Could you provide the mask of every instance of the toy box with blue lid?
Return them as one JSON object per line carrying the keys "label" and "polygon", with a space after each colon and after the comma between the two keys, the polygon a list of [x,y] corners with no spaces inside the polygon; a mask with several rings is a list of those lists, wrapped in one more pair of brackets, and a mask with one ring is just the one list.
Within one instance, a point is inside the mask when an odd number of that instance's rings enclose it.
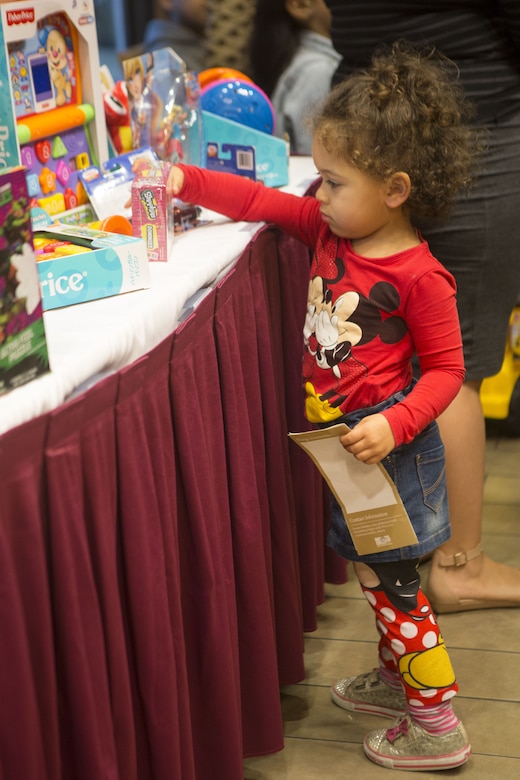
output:
{"label": "toy box with blue lid", "polygon": [[2,170],[0,174],[0,395],[44,374],[49,370],[49,364],[42,309],[41,295],[34,251],[27,186],[23,167]]}
{"label": "toy box with blue lid", "polygon": [[108,158],[107,132],[99,76],[100,68],[93,0],[86,0],[80,3],[75,0],[33,0],[33,2],[10,2],[0,4],[0,77],[11,95],[5,115],[4,146],[9,155],[9,164],[23,164],[27,170],[27,181],[31,205],[43,208],[52,216],[87,205],[88,201],[79,181],[79,171],[92,163],[104,161]]}
{"label": "toy box with blue lid", "polygon": [[287,185],[289,181],[289,143],[273,135],[275,128],[275,117],[272,105],[267,95],[245,75],[232,69],[212,68],[199,74],[199,80],[202,86],[200,99],[203,119],[204,149],[204,166],[209,169],[235,173],[262,181],[266,186],[277,187]]}
{"label": "toy box with blue lid", "polygon": [[45,311],[62,307],[86,302],[150,287],[150,269],[145,245],[142,239],[126,234],[118,234],[85,226],[57,224],[39,227],[35,230],[34,238],[37,266]]}

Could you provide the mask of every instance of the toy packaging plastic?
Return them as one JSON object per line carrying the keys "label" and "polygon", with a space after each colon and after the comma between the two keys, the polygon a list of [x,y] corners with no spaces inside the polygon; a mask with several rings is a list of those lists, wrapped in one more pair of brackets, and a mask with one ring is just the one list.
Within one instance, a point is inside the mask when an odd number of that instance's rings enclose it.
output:
{"label": "toy packaging plastic", "polygon": [[80,172],[80,178],[95,211],[98,219],[104,219],[116,213],[130,218],[132,214],[130,202],[132,183],[137,172],[141,169],[148,169],[159,162],[157,155],[151,147],[146,147],[120,155],[109,160],[103,167],[91,166]]}
{"label": "toy packaging plastic", "polygon": [[0,172],[0,395],[33,379],[49,370],[49,363],[42,311],[41,295],[32,238],[28,192],[23,168],[14,168]]}
{"label": "toy packaging plastic", "polygon": [[150,53],[124,60],[122,66],[127,89],[132,135],[132,149],[150,146],[156,153],[159,159],[173,163],[182,162],[199,165],[202,157],[202,136],[199,83],[196,74],[186,70],[185,62],[170,48],[163,48]]}

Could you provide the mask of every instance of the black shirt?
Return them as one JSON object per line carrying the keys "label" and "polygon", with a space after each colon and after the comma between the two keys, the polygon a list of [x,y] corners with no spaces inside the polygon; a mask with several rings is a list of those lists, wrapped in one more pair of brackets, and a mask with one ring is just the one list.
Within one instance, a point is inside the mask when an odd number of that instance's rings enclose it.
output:
{"label": "black shirt", "polygon": [[332,13],[332,40],[335,48],[343,58],[334,77],[334,83],[354,70],[367,67],[373,52],[378,44],[403,39],[418,45],[431,44],[457,64],[466,96],[476,104],[478,122],[489,123],[520,111],[520,0],[395,0],[325,0]]}

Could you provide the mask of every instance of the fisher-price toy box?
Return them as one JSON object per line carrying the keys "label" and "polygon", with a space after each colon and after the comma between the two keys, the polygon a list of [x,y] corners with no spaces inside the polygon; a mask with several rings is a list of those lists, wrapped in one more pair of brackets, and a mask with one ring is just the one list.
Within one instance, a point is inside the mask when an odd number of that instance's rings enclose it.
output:
{"label": "fisher-price toy box", "polygon": [[49,364],[42,309],[41,295],[33,245],[29,204],[26,182],[23,167],[0,171],[0,395],[22,385],[49,371]]}
{"label": "fisher-price toy box", "polygon": [[0,0],[0,88],[2,92],[2,110],[0,116],[0,167],[26,165],[29,195],[33,199],[51,199],[50,207],[46,209],[52,215],[54,193],[66,194],[66,208],[74,208],[81,199],[76,188],[77,170],[93,162],[102,163],[108,159],[107,133],[100,80],[100,62],[93,0],[17,0],[8,3]]}
{"label": "fisher-price toy box", "polygon": [[[82,303],[150,287],[150,268],[145,244],[142,239],[131,236],[111,233],[82,226],[63,224],[55,224],[36,229],[34,235],[37,257],[37,266],[45,311],[75,304]],[[42,241],[51,251],[42,250]],[[54,244],[58,245],[54,253]]]}

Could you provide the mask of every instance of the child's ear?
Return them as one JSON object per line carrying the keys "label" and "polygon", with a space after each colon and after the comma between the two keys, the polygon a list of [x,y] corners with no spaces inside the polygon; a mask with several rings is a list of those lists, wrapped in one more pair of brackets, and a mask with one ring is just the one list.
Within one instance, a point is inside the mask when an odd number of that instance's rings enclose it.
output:
{"label": "child's ear", "polygon": [[394,208],[398,207],[404,204],[409,197],[411,189],[411,181],[409,176],[406,172],[399,171],[392,175],[388,183],[386,202],[389,207]]}

